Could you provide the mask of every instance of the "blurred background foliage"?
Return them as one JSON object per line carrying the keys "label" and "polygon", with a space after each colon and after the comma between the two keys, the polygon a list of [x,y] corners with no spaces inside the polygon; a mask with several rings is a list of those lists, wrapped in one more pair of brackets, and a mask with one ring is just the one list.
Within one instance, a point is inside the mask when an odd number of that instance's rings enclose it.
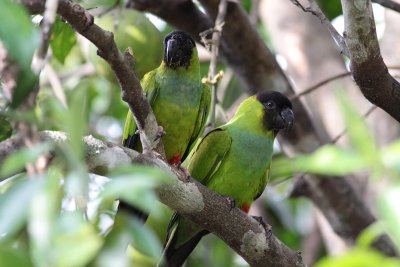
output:
{"label": "blurred background foliage", "polygon": [[[88,173],[84,160],[84,149],[81,137],[90,134],[101,139],[119,143],[128,106],[120,98],[120,90],[112,72],[104,60],[97,56],[95,47],[75,32],[68,23],[57,17],[50,42],[51,56],[40,77],[40,90],[34,112],[15,109],[29,94],[36,79],[30,68],[33,54],[38,45],[40,16],[29,16],[22,7],[9,0],[5,0],[0,3],[0,37],[2,44],[20,68],[14,102],[8,103],[4,91],[0,90],[0,142],[12,135],[11,121],[23,121],[37,125],[39,130],[58,130],[67,132],[70,137],[69,143],[62,145],[43,143],[32,149],[22,149],[8,157],[0,167],[0,176],[4,181],[0,183],[0,266],[155,266],[161,255],[161,249],[171,211],[157,200],[152,188],[168,181],[168,177],[159,170],[141,166],[120,166],[101,176]],[[371,241],[379,234],[387,232],[400,250],[400,188],[398,178],[400,174],[400,140],[380,148],[374,136],[357,110],[353,108],[346,93],[342,90],[337,95],[348,135],[350,145],[345,147],[334,144],[326,145],[309,155],[300,155],[286,159],[277,145],[270,180],[266,190],[250,213],[262,215],[273,228],[274,234],[294,250],[302,250],[308,241],[307,237],[315,230],[314,211],[309,200],[288,198],[295,176],[315,173],[337,175],[369,173],[371,186],[383,184],[375,201],[378,222],[361,234],[356,245],[340,255],[330,256],[321,240],[315,250],[315,267],[353,267],[400,266],[400,261],[387,258],[370,247]],[[148,71],[158,66],[162,58],[162,39],[173,27],[151,15],[125,9],[111,0],[88,0],[80,3],[95,15],[95,23],[114,33],[118,48],[122,51],[131,46],[136,60],[135,71],[139,79]],[[199,244],[185,266],[247,266],[246,262],[215,236],[209,235]],[[221,102],[217,121],[221,124],[231,115],[240,99],[245,93],[238,80],[229,68],[221,63],[217,68],[225,70],[225,76],[219,85],[218,94]],[[151,211],[151,216],[144,226],[124,215],[114,222],[117,198]],[[9,176],[52,149],[56,156],[46,173],[30,180],[25,173]],[[341,8],[339,0],[318,0],[329,19],[340,18]],[[199,45],[202,76],[206,76],[209,65],[209,54]],[[257,20],[257,26],[266,43],[272,48],[271,39],[262,22]],[[252,0],[241,0],[248,13],[252,10]],[[126,244],[132,245],[125,251]]]}

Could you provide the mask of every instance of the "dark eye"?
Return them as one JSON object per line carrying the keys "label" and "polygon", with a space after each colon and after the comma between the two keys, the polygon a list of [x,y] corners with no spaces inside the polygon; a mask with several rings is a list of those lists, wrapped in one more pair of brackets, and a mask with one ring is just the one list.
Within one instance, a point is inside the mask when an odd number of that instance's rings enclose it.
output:
{"label": "dark eye", "polygon": [[276,106],[275,102],[273,101],[268,101],[264,106],[268,109],[274,109]]}

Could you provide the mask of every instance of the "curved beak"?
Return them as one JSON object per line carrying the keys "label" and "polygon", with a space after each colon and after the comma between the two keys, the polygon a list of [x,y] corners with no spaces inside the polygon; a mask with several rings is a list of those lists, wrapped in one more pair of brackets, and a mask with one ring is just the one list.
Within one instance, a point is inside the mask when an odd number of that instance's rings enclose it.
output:
{"label": "curved beak", "polygon": [[177,40],[170,38],[172,39],[169,39],[166,45],[165,52],[165,62],[169,65],[171,65],[176,62],[178,58],[177,56],[179,49]]}
{"label": "curved beak", "polygon": [[286,108],[282,110],[280,114],[283,120],[285,128],[289,129],[293,126],[295,118],[294,119],[294,114],[291,108]]}

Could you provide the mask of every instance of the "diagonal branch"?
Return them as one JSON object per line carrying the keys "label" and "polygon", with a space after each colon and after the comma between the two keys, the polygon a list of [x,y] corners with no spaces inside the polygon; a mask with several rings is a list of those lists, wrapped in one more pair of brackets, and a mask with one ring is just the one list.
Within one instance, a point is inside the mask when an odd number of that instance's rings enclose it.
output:
{"label": "diagonal branch", "polygon": [[[260,223],[237,208],[232,209],[224,197],[218,195],[192,178],[189,182],[182,182],[179,178],[185,175],[170,167],[166,162],[155,157],[138,153],[130,149],[96,139],[88,135],[84,140],[87,164],[90,171],[102,170],[101,175],[106,170],[114,167],[118,164],[128,164],[133,162],[156,167],[170,174],[173,179],[173,183],[165,185],[155,190],[159,194],[160,201],[196,223],[202,227],[216,234],[248,262],[252,266],[297,267],[304,267],[300,254],[290,249],[267,230],[272,226],[268,225],[264,228]],[[18,135],[0,143],[0,163],[4,158],[4,156],[15,151],[23,146],[23,139]],[[61,132],[45,131],[40,133],[42,140],[58,143],[67,142],[67,135]]]}
{"label": "diagonal branch", "polygon": [[311,4],[307,7],[305,7],[297,0],[290,0],[293,4],[297,6],[305,12],[309,12],[318,18],[321,22],[323,24],[327,27],[332,37],[341,49],[341,53],[349,57],[349,52],[345,42],[345,40],[337,31],[333,26],[319,7],[316,1],[314,0],[308,0],[309,4]]}
{"label": "diagonal branch", "polygon": [[376,33],[374,17],[370,0],[360,0],[350,1],[342,0],[342,6],[346,32],[345,37],[346,43],[350,53],[351,67],[351,71],[355,81],[360,88],[364,96],[372,103],[383,109],[400,123],[400,83],[389,74],[388,69],[382,58]]}
{"label": "diagonal branch", "polygon": [[395,11],[400,12],[400,3],[396,2],[392,0],[372,0],[372,2],[379,4],[384,7],[391,9]]}
{"label": "diagonal branch", "polygon": [[[98,49],[98,54],[109,63],[116,76],[122,91],[122,99],[128,103],[129,107],[133,114],[138,126],[144,151],[149,152],[153,150],[163,155],[164,151],[162,143],[157,136],[159,131],[156,120],[151,108],[144,95],[139,81],[136,76],[130,63],[132,58],[131,54],[127,51],[123,55],[118,49],[114,41],[112,33],[104,30],[95,24],[93,16],[88,13],[83,7],[78,4],[65,0],[60,0],[58,6],[57,12],[69,23],[73,26],[75,30],[92,42]],[[41,13],[44,9],[44,1],[36,0],[22,0],[22,4],[33,14]]]}
{"label": "diagonal branch", "polygon": [[[217,64],[217,60],[219,55],[219,51],[220,39],[225,19],[227,7],[227,0],[220,0],[218,10],[218,14],[216,18],[214,28],[212,28],[200,33],[200,36],[205,46],[211,50],[211,56],[209,69],[208,74],[208,79],[205,81],[211,85],[212,95],[212,100],[210,114],[210,127],[212,130],[215,126],[216,116],[216,107],[218,102],[217,95],[217,89],[216,85],[218,81],[222,75],[217,76],[216,72]],[[212,34],[211,40],[208,40],[207,37],[211,32]]]}

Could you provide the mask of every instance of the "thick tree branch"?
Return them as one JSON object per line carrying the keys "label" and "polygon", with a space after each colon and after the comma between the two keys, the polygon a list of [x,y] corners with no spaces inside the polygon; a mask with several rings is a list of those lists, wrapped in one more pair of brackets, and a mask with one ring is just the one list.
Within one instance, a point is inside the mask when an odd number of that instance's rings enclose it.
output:
{"label": "thick tree branch", "polygon": [[395,11],[400,12],[400,3],[396,2],[392,0],[372,0],[372,2],[379,4],[384,7],[391,9]]}
{"label": "thick tree branch", "polygon": [[[115,74],[122,90],[122,99],[128,103],[129,107],[133,114],[137,123],[140,133],[142,144],[145,152],[153,150],[163,155],[164,153],[162,142],[157,137],[159,130],[156,120],[151,108],[144,95],[139,81],[136,76],[132,67],[130,64],[132,56],[127,51],[123,55],[118,49],[114,41],[112,33],[102,29],[94,23],[94,18],[83,7],[78,4],[73,3],[67,0],[60,0],[58,6],[57,12],[69,23],[73,26],[75,30],[92,42],[98,49],[98,54],[108,62]],[[44,1],[36,0],[22,0],[22,4],[28,9],[30,13],[35,14],[43,12],[44,8]]]}
{"label": "thick tree branch", "polygon": [[364,95],[371,102],[384,110],[394,118],[400,122],[400,83],[390,75],[381,55],[376,33],[375,24],[371,2],[368,0],[360,0],[350,1],[342,0],[342,6],[345,24],[345,39],[350,53],[351,69],[354,79]]}
{"label": "thick tree branch", "polygon": [[[156,189],[161,202],[172,208],[182,215],[190,219],[202,227],[216,234],[248,262],[252,266],[297,267],[304,267],[300,254],[290,249],[251,217],[236,208],[231,210],[230,205],[225,198],[216,194],[195,180],[191,179],[187,182],[183,182],[178,178],[184,175],[160,159],[152,156],[141,154],[129,149],[111,143],[98,140],[91,136],[86,136],[83,141],[86,147],[86,160],[89,170],[96,173],[104,174],[104,171],[120,164],[128,164],[133,162],[159,168],[174,177],[174,182]],[[15,136],[0,144],[0,163],[4,160],[5,155],[12,153],[23,146],[23,139],[19,136]],[[41,138],[46,141],[61,143],[67,142],[67,134],[60,132],[46,131],[40,133]],[[267,225],[267,230],[271,227]]]}

